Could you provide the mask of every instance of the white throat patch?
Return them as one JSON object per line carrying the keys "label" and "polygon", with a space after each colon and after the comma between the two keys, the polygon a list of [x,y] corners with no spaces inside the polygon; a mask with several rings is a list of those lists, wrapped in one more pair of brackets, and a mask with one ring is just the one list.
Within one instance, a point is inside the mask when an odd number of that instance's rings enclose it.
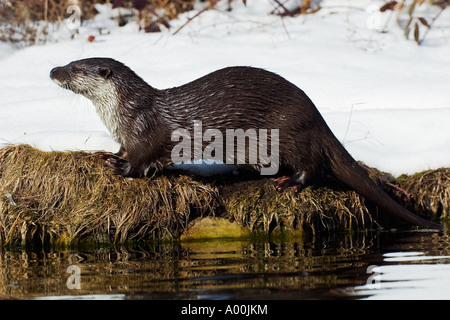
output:
{"label": "white throat patch", "polygon": [[119,126],[120,117],[117,113],[118,101],[117,93],[115,88],[113,84],[109,82],[105,82],[100,86],[102,90],[96,92],[96,97],[93,97],[92,100],[97,111],[102,120],[112,136],[116,142],[123,144],[123,142],[119,134],[118,128]]}

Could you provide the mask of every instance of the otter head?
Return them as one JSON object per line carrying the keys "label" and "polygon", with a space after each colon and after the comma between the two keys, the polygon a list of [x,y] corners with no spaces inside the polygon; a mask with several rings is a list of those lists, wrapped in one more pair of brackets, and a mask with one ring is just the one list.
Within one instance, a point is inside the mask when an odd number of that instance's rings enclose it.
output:
{"label": "otter head", "polygon": [[[57,67],[51,70],[50,77],[55,83],[64,88],[86,97],[92,101],[98,113],[115,140],[122,144],[125,139],[127,129],[122,128],[126,119],[130,120],[136,118],[135,113],[135,108],[139,110],[143,106],[148,106],[152,98],[153,88],[147,84],[129,68],[122,63],[110,58],[89,58],[71,62],[65,66]],[[124,117],[128,112],[129,116]]]}
{"label": "otter head", "polygon": [[65,66],[57,67],[51,70],[50,77],[55,83],[64,88],[86,97],[92,101],[98,113],[116,141],[121,143],[123,140],[120,133],[117,112],[120,97],[118,92],[119,88],[123,88],[128,85],[122,79],[129,79],[138,78],[136,74],[122,63],[110,58],[89,58],[71,62]]}
{"label": "otter head", "polygon": [[90,99],[95,103],[106,99],[111,99],[111,90],[115,87],[112,82],[115,75],[119,70],[128,69],[121,63],[115,60],[108,58],[90,58],[71,62],[65,66],[57,67],[51,70],[50,77],[53,81],[63,88],[68,89],[78,94],[81,94]]}

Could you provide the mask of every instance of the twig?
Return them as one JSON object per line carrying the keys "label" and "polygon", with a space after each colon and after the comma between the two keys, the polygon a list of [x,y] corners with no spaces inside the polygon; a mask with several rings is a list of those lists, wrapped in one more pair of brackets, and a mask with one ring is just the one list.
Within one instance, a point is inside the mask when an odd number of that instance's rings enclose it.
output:
{"label": "twig", "polygon": [[386,180],[385,184],[393,188],[406,196],[407,200],[407,203],[410,203],[411,199],[411,197],[409,193],[404,189],[399,186],[387,181]]}
{"label": "twig", "polygon": [[431,22],[425,32],[422,38],[418,43],[418,45],[421,45],[424,41],[427,35],[432,27],[434,23],[444,10],[447,8],[448,4],[445,4],[437,14],[434,18],[432,18]]}
{"label": "twig", "polygon": [[349,117],[346,130],[344,135],[343,142],[344,144],[348,133],[352,118],[354,107],[356,105],[363,104],[365,103],[355,103],[351,105],[351,108]]}
{"label": "twig", "polygon": [[288,31],[286,27],[282,16],[280,16],[282,26],[289,40],[291,39]]}
{"label": "twig", "polygon": [[280,13],[279,15],[283,17],[289,15],[291,17],[295,16],[294,15],[294,13],[293,13],[289,10],[278,0],[273,0],[278,6],[278,8],[274,9],[272,12],[272,14],[275,13],[275,10],[281,7],[284,11],[284,13]]}
{"label": "twig", "polygon": [[47,22],[48,16],[48,0],[45,0],[44,5],[44,21]]}
{"label": "twig", "polygon": [[213,8],[220,0],[212,0],[210,3],[210,5],[206,7],[197,13],[191,18],[187,18],[189,19],[172,34],[175,35],[182,29],[190,22],[197,17],[206,11],[207,11]]}

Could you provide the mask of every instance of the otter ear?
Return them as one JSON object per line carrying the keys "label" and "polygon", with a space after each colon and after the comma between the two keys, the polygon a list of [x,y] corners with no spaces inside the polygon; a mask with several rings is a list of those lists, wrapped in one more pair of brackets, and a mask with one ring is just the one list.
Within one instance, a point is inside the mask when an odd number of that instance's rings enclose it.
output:
{"label": "otter ear", "polygon": [[112,71],[107,67],[101,67],[99,71],[99,73],[102,77],[106,79],[108,78],[112,75]]}

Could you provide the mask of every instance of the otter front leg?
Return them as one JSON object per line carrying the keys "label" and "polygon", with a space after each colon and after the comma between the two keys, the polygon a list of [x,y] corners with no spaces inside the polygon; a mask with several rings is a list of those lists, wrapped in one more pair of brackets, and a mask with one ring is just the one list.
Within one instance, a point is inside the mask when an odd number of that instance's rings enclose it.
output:
{"label": "otter front leg", "polygon": [[104,151],[99,151],[94,153],[94,156],[107,160],[110,158],[115,158],[124,159],[124,160],[128,158],[128,154],[123,146],[122,145],[117,153],[113,153]]}
{"label": "otter front leg", "polygon": [[98,155],[100,157],[104,159],[106,166],[110,168],[112,173],[115,175],[120,175],[126,177],[139,178],[145,176],[144,170],[139,170],[128,161],[125,159],[112,154],[103,153]]}
{"label": "otter front leg", "polygon": [[302,186],[305,185],[306,177],[306,173],[307,172],[303,171],[302,172],[298,172],[291,176],[292,177],[286,176],[285,176],[275,179],[276,184],[277,183],[276,187],[277,191],[282,191],[288,188],[292,188],[295,192],[299,192],[300,191]]}
{"label": "otter front leg", "polygon": [[114,156],[113,156],[106,159],[105,164],[110,167],[113,174],[118,175],[125,177],[139,178],[144,177],[153,176],[157,174],[161,169],[157,164],[152,162],[148,163],[147,161],[137,158],[132,158],[128,160]]}
{"label": "otter front leg", "polygon": [[94,155],[103,159],[114,175],[120,175],[126,177],[138,178],[148,176],[153,176],[162,170],[162,166],[157,162],[152,161],[148,153],[141,153],[146,150],[135,151],[133,148],[129,153],[122,145],[119,151],[115,154],[103,151],[94,153]]}
{"label": "otter front leg", "polygon": [[120,175],[126,177],[140,177],[140,176],[134,169],[133,171],[133,167],[130,162],[129,162],[122,158],[118,157],[114,155],[113,157],[108,157],[110,158],[106,159],[105,163],[111,170],[114,175]]}
{"label": "otter front leg", "polygon": [[128,154],[122,145],[117,153],[112,153],[103,151],[95,152],[94,156],[101,158],[105,160],[105,164],[110,168],[113,174],[117,175],[121,175],[127,177],[140,177],[141,175],[136,171],[128,160]]}

